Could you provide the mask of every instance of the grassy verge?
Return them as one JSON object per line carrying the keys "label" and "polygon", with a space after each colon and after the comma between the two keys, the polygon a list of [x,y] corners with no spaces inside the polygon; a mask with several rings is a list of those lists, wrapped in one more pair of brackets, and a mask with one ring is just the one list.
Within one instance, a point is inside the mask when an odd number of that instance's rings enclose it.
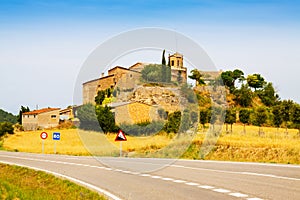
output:
{"label": "grassy verge", "polygon": [[2,164],[0,164],[0,199],[28,199],[37,200],[41,199],[46,200],[68,199],[72,200],[85,199],[96,199],[103,200],[107,198],[101,196],[97,193],[89,190],[83,187],[77,185],[67,180],[63,180],[56,177],[43,172],[33,170],[21,167]]}

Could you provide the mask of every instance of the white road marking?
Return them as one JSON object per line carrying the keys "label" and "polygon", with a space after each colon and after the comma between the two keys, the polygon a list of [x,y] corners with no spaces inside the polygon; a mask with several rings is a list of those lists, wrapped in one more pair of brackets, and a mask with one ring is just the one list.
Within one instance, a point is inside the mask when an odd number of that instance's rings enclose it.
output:
{"label": "white road marking", "polygon": [[248,197],[248,195],[240,193],[231,193],[228,195],[241,198],[245,197]]}
{"label": "white road marking", "polygon": [[209,189],[213,189],[215,187],[206,185],[202,185],[197,187],[200,187],[198,188]]}
{"label": "white road marking", "polygon": [[160,176],[151,176],[151,178],[158,179],[163,178]]}
{"label": "white road marking", "polygon": [[187,181],[181,180],[173,180],[173,182],[178,183],[185,183]]}
{"label": "white road marking", "polygon": [[198,186],[200,184],[192,182],[188,182],[184,184],[187,184],[185,185],[194,186]]}
{"label": "white road marking", "polygon": [[231,192],[231,191],[224,189],[221,188],[217,189],[213,189],[213,191],[221,193],[227,193]]}
{"label": "white road marking", "polygon": [[22,167],[30,168],[38,171],[42,171],[60,177],[70,180],[84,186],[96,191],[114,200],[122,200],[122,199],[111,193],[101,188],[91,184],[85,182],[78,179],[72,177],[47,170],[35,167],[34,167],[27,165],[15,163],[4,161],[0,161],[2,163],[8,164],[11,165],[16,165]]}
{"label": "white road marking", "polygon": [[169,181],[173,181],[175,179],[171,178],[165,177],[167,178],[162,178],[162,180]]}
{"label": "white road marking", "polygon": [[146,174],[140,174],[140,176],[144,177],[148,177],[152,175]]}

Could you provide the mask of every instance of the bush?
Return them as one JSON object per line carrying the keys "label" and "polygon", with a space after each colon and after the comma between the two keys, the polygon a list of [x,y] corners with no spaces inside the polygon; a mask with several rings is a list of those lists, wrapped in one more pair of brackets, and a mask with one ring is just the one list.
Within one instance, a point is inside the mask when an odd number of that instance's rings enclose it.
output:
{"label": "bush", "polygon": [[169,114],[167,123],[166,123],[164,127],[164,131],[166,131],[168,133],[178,133],[181,122],[181,113],[180,111],[176,111],[176,112]]}
{"label": "bush", "polygon": [[130,135],[139,136],[144,135],[148,135],[155,134],[162,130],[164,123],[163,121],[155,121],[151,122],[147,121],[148,122],[143,122],[135,124],[121,124],[120,127],[124,132]]}
{"label": "bush", "polygon": [[90,104],[87,104],[80,106],[77,111],[77,114],[80,121],[80,125],[79,127],[84,130],[89,130],[100,131],[101,129],[99,125],[95,111],[95,109],[94,105]]}
{"label": "bush", "polygon": [[9,134],[14,134],[14,131],[13,124],[9,122],[3,122],[1,123],[0,124],[0,137],[1,137],[6,134],[8,133]]}

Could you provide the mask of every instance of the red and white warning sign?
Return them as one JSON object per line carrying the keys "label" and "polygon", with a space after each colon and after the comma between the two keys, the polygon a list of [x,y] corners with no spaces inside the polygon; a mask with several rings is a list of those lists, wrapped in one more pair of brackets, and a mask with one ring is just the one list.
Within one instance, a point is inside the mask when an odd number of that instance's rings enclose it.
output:
{"label": "red and white warning sign", "polygon": [[127,141],[127,139],[123,131],[121,130],[120,129],[115,139],[115,141]]}

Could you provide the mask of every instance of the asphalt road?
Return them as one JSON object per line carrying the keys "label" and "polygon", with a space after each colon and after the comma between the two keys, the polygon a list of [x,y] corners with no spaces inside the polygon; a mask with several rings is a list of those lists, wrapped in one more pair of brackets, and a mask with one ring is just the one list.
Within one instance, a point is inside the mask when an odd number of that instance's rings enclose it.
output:
{"label": "asphalt road", "polygon": [[300,166],[294,165],[261,164],[253,163],[206,161],[173,160],[165,159],[117,158],[106,158],[84,157],[56,155],[47,155],[0,151],[0,162],[30,167],[39,170],[43,170],[61,177],[67,178],[103,193],[113,199],[141,199],[145,200],[150,199],[242,199],[252,200],[269,199],[300,199]]}

